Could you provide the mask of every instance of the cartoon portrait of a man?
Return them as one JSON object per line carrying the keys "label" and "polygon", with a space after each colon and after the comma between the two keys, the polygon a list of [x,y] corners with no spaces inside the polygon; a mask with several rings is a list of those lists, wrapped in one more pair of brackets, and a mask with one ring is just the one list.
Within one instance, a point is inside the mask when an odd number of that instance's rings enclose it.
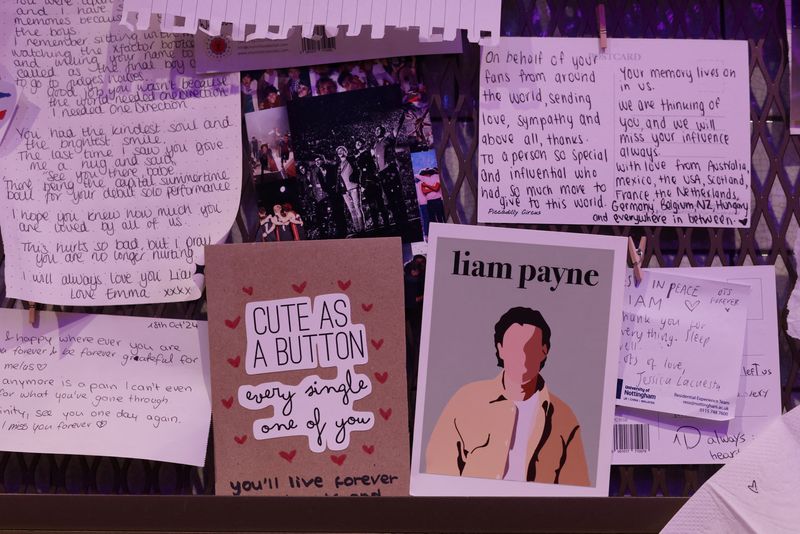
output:
{"label": "cartoon portrait of a man", "polygon": [[541,373],[550,352],[551,329],[540,312],[526,307],[513,307],[503,314],[495,325],[494,335],[497,363],[502,370],[495,378],[466,384],[453,395],[442,412],[432,433],[426,451],[426,472],[433,474],[583,486],[590,486],[587,464],[578,421],[570,407],[549,390]]}

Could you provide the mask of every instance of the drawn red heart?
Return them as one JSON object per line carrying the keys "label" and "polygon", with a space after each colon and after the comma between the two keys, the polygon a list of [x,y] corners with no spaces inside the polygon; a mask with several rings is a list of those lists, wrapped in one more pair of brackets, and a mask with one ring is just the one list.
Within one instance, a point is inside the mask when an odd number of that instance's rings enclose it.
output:
{"label": "drawn red heart", "polygon": [[226,326],[231,329],[235,329],[238,325],[240,321],[241,317],[237,316],[234,320],[225,319],[225,322],[224,320]]}
{"label": "drawn red heart", "polygon": [[361,306],[364,311],[367,312],[371,311],[373,307],[373,305],[372,303],[368,304],[362,303]]}
{"label": "drawn red heart", "polygon": [[300,284],[293,284],[291,285],[293,290],[298,294],[303,293],[307,285],[307,281],[304,281]]}
{"label": "drawn red heart", "polygon": [[387,420],[391,417],[392,413],[392,409],[390,408],[386,410],[385,410],[381,408],[379,410],[380,415],[386,420]]}
{"label": "drawn red heart", "polygon": [[367,446],[369,445],[362,445],[362,450],[366,453],[370,455],[373,454],[374,450],[375,450],[375,446],[373,445]]}
{"label": "drawn red heart", "polygon": [[297,451],[296,450],[292,450],[290,451],[281,451],[279,452],[279,456],[289,462],[290,464],[296,455]]}
{"label": "drawn red heart", "polygon": [[344,281],[340,280],[337,280],[337,283],[340,289],[343,291],[347,290],[350,286],[351,284],[351,280]]}
{"label": "drawn red heart", "polygon": [[234,398],[232,396],[226,399],[221,399],[222,404],[224,405],[226,409],[230,409],[232,407]]}
{"label": "drawn red heart", "polygon": [[346,454],[343,454],[338,456],[334,455],[331,455],[330,457],[332,461],[336,464],[340,466],[343,465],[344,462],[347,456]]}
{"label": "drawn red heart", "polygon": [[374,375],[377,381],[382,384],[386,382],[388,378],[388,372],[385,372],[381,373],[375,372]]}
{"label": "drawn red heart", "polygon": [[375,340],[371,340],[371,343],[376,350],[380,350],[380,349],[384,343],[384,341],[382,337],[381,339]]}
{"label": "drawn red heart", "polygon": [[236,358],[228,358],[227,360],[230,365],[235,368],[238,368],[240,364],[241,360],[241,356],[237,356]]}
{"label": "drawn red heart", "polygon": [[237,444],[244,444],[247,440],[247,435],[244,435],[240,436],[234,436],[234,440],[235,440]]}
{"label": "drawn red heart", "polygon": [[242,287],[242,291],[247,294],[251,296],[253,295],[253,287],[251,286],[247,287]]}

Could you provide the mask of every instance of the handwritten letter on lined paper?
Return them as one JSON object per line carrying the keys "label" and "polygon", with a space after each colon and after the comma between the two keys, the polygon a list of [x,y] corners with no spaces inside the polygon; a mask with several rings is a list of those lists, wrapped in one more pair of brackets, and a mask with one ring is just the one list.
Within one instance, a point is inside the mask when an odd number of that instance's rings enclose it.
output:
{"label": "handwritten letter on lined paper", "polygon": [[238,207],[241,184],[240,104],[235,76],[193,76],[193,39],[151,32],[131,32],[118,25],[119,9],[109,2],[91,7],[43,0],[30,0],[23,6],[4,1],[0,10],[0,63],[10,71],[21,95],[16,116],[3,142],[0,175],[0,215],[6,258],[7,296],[50,304],[109,305],[194,300],[201,295],[202,246],[220,242],[230,229]]}
{"label": "handwritten letter on lined paper", "polygon": [[599,53],[597,39],[535,38],[503,38],[498,47],[483,47],[480,90],[479,215],[480,222],[722,227],[748,227],[750,208],[750,171],[748,47],[745,41],[704,41],[702,47],[688,40],[611,39],[606,53]]}

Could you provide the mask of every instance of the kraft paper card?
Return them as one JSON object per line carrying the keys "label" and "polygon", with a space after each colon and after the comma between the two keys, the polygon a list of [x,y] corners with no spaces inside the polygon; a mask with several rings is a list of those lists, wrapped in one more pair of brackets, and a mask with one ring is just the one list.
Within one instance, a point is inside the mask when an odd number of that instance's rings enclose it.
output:
{"label": "kraft paper card", "polygon": [[603,496],[608,494],[616,375],[622,315],[626,239],[617,237],[437,224],[430,225],[413,448],[411,494],[416,495],[478,496],[535,495]]}
{"label": "kraft paper card", "polygon": [[206,248],[210,354],[212,362],[212,394],[217,495],[408,495],[409,464],[401,242],[398,238],[210,246]]}

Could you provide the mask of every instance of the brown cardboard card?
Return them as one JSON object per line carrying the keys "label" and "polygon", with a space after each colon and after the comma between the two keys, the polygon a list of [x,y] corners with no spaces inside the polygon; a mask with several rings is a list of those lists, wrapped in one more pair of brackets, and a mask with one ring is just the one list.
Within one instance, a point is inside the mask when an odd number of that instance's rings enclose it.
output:
{"label": "brown cardboard card", "polygon": [[206,272],[212,381],[216,491],[220,495],[408,495],[409,462],[401,244],[399,237],[371,239],[206,246]]}

